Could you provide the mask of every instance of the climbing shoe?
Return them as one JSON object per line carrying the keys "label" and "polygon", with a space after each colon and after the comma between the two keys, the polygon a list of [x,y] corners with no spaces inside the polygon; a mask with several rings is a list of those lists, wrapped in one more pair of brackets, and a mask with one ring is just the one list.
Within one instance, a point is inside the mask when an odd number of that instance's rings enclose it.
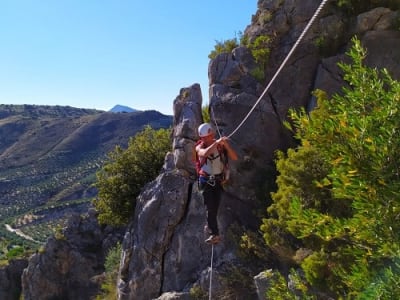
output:
{"label": "climbing shoe", "polygon": [[219,235],[210,235],[209,238],[208,238],[204,241],[209,244],[216,244],[221,241],[221,239]]}

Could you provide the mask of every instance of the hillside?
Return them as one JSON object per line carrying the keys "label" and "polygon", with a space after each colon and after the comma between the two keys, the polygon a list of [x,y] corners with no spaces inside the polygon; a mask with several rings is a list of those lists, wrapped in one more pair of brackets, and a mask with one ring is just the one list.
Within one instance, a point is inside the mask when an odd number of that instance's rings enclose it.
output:
{"label": "hillside", "polygon": [[68,107],[52,106],[10,105],[0,105],[0,219],[2,223],[0,229],[0,236],[4,234],[4,223],[11,224],[16,228],[32,236],[35,240],[44,241],[56,223],[71,211],[86,211],[90,199],[96,195],[96,191],[92,186],[95,179],[95,173],[100,168],[108,153],[117,145],[126,146],[130,138],[147,125],[156,128],[165,128],[171,126],[172,117],[163,115],[155,111],[136,112],[120,114]]}

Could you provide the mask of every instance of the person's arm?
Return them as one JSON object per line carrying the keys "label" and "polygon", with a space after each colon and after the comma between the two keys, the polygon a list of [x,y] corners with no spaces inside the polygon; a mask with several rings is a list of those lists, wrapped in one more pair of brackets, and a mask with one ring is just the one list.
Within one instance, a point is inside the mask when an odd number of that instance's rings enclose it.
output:
{"label": "person's arm", "polygon": [[222,144],[226,151],[229,159],[233,160],[237,160],[238,158],[238,156],[235,150],[230,145],[227,137],[222,137],[221,136],[220,141],[221,139],[220,144]]}
{"label": "person's arm", "polygon": [[217,146],[220,142],[218,141],[214,141],[211,145],[205,148],[202,148],[202,144],[200,144],[196,147],[196,151],[199,157],[208,157],[208,156]]}

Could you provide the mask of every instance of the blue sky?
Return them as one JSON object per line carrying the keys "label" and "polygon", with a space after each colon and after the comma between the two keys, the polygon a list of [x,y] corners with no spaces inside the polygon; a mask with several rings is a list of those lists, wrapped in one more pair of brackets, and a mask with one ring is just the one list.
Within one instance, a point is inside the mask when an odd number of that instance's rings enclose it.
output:
{"label": "blue sky", "polygon": [[166,114],[172,114],[172,105],[181,88],[197,82],[201,85],[204,103],[208,103],[208,55],[214,48],[215,42],[233,38],[245,30],[257,8],[257,0],[156,0],[0,0],[0,103],[7,104],[67,105],[80,108],[92,108],[108,110],[117,104],[124,105],[141,110],[154,109]]}

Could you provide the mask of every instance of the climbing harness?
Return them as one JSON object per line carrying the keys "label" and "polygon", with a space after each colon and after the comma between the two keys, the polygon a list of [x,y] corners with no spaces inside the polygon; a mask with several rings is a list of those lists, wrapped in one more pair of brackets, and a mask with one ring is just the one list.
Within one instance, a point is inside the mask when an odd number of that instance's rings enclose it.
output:
{"label": "climbing harness", "polygon": [[209,300],[213,299],[212,298],[212,280],[213,264],[214,247],[214,244],[212,244],[212,252],[211,256],[210,271],[210,275],[209,292]]}
{"label": "climbing harness", "polygon": [[258,104],[264,96],[283,68],[297,47],[300,42],[303,38],[319,14],[322,9],[328,1],[329,0],[323,0],[310,20],[299,37],[286,57],[276,72],[263,92],[256,102],[242,121],[232,133],[228,135],[228,139],[229,138],[235,134],[238,130],[245,122],[254,110]]}
{"label": "climbing harness", "polygon": [[208,178],[207,183],[208,184],[211,186],[215,186],[216,180],[215,176],[214,175],[210,175]]}

